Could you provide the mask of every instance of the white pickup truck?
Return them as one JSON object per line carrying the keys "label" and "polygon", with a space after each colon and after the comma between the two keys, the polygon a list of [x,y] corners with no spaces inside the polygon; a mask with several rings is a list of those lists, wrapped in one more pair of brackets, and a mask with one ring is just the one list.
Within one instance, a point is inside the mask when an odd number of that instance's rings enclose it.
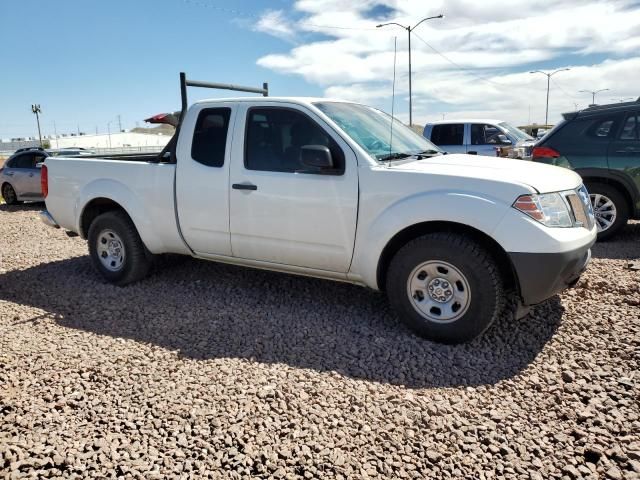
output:
{"label": "white pickup truck", "polygon": [[89,252],[97,270],[109,281],[123,286],[146,276],[154,254],[175,253],[221,262],[353,283],[384,291],[401,319],[418,334],[437,341],[455,343],[471,340],[487,329],[514,296],[522,308],[510,309],[517,315],[575,283],[588,264],[596,233],[592,208],[580,177],[569,170],[531,162],[464,155],[443,155],[437,147],[382,112],[360,104],[326,99],[253,97],[206,100],[186,108],[186,85],[213,86],[187,80],[182,76],[183,110],[176,135],[159,157],[117,159],[48,157],[42,170],[42,184],[47,210],[40,215],[47,225],[63,228],[88,240]]}

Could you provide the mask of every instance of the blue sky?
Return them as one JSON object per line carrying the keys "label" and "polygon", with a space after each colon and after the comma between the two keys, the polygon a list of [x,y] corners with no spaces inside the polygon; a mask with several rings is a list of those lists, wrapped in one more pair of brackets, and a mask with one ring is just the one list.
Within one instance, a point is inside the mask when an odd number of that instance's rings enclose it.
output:
{"label": "blue sky", "polygon": [[[250,0],[233,2],[218,0],[60,0],[54,3],[41,0],[0,0],[0,55],[3,67],[0,83],[0,138],[37,135],[31,103],[41,104],[43,134],[52,134],[54,120],[59,131],[106,132],[108,121],[114,131],[119,114],[124,128],[132,128],[146,116],[179,107],[178,71],[196,79],[253,85],[268,81],[273,95],[331,96],[359,100],[390,111],[394,36],[398,44],[395,112],[406,122],[408,113],[408,89],[406,32],[395,28],[375,29],[375,24],[384,21],[412,22],[429,15],[444,13],[446,18],[421,24],[413,40],[414,123],[464,116],[503,118],[518,123],[544,120],[546,81],[542,75],[531,75],[528,70],[570,67],[571,71],[558,74],[551,85],[550,120],[557,121],[561,112],[583,107],[591,100],[578,90],[609,88],[600,98],[601,103],[640,94],[637,80],[640,68],[640,2],[633,0],[586,1],[582,0],[513,0],[506,9],[502,0],[431,0],[350,0]],[[190,89],[190,99],[229,96],[224,92]]]}
{"label": "blue sky", "polygon": [[[270,81],[274,95],[321,95],[323,90],[294,75],[284,75],[256,65],[259,56],[288,48],[290,42],[250,29],[256,18],[241,16],[233,12],[202,6],[206,1],[192,3],[181,0],[109,0],[61,0],[53,4],[42,0],[1,0],[0,7],[2,26],[0,33],[0,57],[4,66],[0,83],[0,138],[37,134],[34,115],[29,111],[32,103],[41,104],[43,133],[53,133],[54,120],[59,131],[80,129],[88,132],[107,131],[107,121],[113,121],[119,113],[126,128],[152,114],[179,108],[178,72],[183,71],[196,79],[261,86],[263,81]],[[258,14],[269,6],[285,2],[248,1],[233,7],[251,14]],[[224,92],[190,89],[191,99],[224,96]],[[209,1],[212,6],[224,6],[230,2]]]}

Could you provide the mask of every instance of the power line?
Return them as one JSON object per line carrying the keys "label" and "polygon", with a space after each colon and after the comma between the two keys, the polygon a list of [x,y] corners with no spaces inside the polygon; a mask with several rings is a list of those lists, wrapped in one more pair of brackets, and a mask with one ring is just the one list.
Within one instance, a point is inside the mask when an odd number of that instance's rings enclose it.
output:
{"label": "power line", "polygon": [[467,67],[465,67],[457,63],[428,43],[420,36],[414,33],[414,35],[426,45],[430,49],[435,53],[460,70],[464,71],[468,73],[474,77],[491,85],[503,88],[518,88],[530,90],[534,90],[534,88],[528,85],[527,86],[520,84],[503,84],[495,82],[479,75],[475,74],[473,70]]}
{"label": "power line", "polygon": [[578,100],[578,98],[570,94],[563,88],[552,78],[551,77],[551,82],[562,92],[567,96],[574,100]]}

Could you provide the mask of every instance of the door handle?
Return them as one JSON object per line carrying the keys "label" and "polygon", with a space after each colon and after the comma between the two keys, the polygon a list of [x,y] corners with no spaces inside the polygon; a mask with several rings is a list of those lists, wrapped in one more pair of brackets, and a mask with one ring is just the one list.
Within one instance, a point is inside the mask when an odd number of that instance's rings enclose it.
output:
{"label": "door handle", "polygon": [[31,173],[30,172],[29,177],[33,177],[34,175],[35,174]]}
{"label": "door handle", "polygon": [[477,155],[478,152],[476,151],[468,151],[467,154],[473,155]]}
{"label": "door handle", "polygon": [[257,186],[253,184],[244,183],[242,184],[234,184],[233,183],[232,188],[238,190],[249,190],[253,191],[257,190]]}
{"label": "door handle", "polygon": [[6,175],[8,176],[12,176],[15,174],[11,172],[7,172]]}

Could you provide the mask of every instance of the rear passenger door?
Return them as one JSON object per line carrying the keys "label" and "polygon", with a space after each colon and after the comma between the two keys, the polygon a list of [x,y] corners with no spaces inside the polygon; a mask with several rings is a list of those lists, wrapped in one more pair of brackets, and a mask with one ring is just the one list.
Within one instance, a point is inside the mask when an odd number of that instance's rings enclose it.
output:
{"label": "rear passenger door", "polygon": [[612,170],[617,170],[625,173],[632,177],[638,189],[640,189],[640,110],[630,112],[626,115],[621,128],[615,139],[609,144],[608,155],[609,168]]}
{"label": "rear passenger door", "polygon": [[193,106],[182,126],[177,145],[176,200],[179,223],[182,235],[189,247],[196,253],[231,256],[231,246],[229,228],[229,216],[228,185],[233,126],[235,119],[234,105],[221,103],[214,108],[207,108],[206,105]]}
{"label": "rear passenger door", "polygon": [[34,186],[33,178],[35,174],[35,155],[31,152],[27,152],[19,155],[12,160],[10,166],[5,173],[10,179],[10,181],[19,198],[32,198],[37,195],[39,188],[36,190]]}
{"label": "rear passenger door", "polygon": [[435,124],[431,131],[431,142],[438,146],[443,150],[449,153],[466,153],[467,151],[464,140],[465,136],[465,123],[456,123],[454,124]]}

